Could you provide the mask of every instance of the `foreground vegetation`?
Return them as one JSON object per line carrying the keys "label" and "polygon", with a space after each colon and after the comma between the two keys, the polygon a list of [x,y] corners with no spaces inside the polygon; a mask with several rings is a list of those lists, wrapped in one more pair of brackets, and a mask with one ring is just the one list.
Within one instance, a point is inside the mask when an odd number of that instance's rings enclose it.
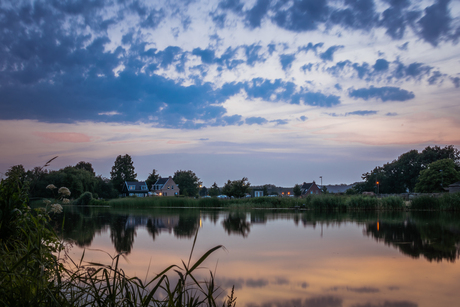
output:
{"label": "foreground vegetation", "polygon": [[[69,258],[64,243],[50,226],[51,216],[60,214],[62,207],[56,203],[48,203],[45,208],[31,209],[28,205],[28,187],[16,176],[9,176],[7,180],[2,180],[0,184],[0,306],[217,306],[217,299],[219,295],[219,288],[214,284],[214,275],[210,272],[209,280],[202,282],[197,280],[193,275],[195,271],[211,253],[221,248],[217,246],[208,251],[194,263],[191,262],[196,236],[188,262],[182,262],[182,266],[172,265],[166,268],[150,281],[143,281],[136,277],[128,277],[118,265],[123,252],[111,257],[111,264],[85,263],[83,254],[81,259],[76,262]],[[57,195],[58,201],[63,202],[69,194],[68,188],[60,188]],[[233,292],[223,303],[228,306],[234,306]],[[50,185],[48,189],[53,190],[57,187]],[[167,275],[176,272],[172,277]]]}

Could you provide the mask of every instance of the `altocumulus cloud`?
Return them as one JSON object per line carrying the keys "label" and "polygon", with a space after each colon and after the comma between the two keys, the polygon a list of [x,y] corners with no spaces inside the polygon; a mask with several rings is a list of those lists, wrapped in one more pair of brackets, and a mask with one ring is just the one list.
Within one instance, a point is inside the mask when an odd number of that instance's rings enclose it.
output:
{"label": "altocumulus cloud", "polygon": [[360,98],[366,100],[373,99],[371,98],[379,99],[384,102],[389,101],[404,101],[412,99],[416,96],[413,93],[406,90],[395,87],[381,87],[379,88],[371,86],[370,88],[353,89],[349,89],[349,96],[356,99]]}
{"label": "altocumulus cloud", "polygon": [[[3,30],[0,41],[0,119],[33,119],[49,122],[97,121],[102,122],[144,122],[160,127],[194,129],[208,126],[261,125],[269,121],[261,117],[246,117],[244,113],[228,116],[224,103],[239,93],[245,93],[248,104],[255,100],[321,108],[330,108],[341,104],[341,97],[333,94],[342,88],[337,84],[332,92],[322,91],[309,80],[297,80],[291,73],[297,63],[305,75],[322,70],[342,80],[350,76],[367,81],[384,80],[385,85],[413,80],[419,81],[425,78],[430,85],[441,84],[445,78],[460,88],[460,78],[456,75],[451,76],[428,64],[412,61],[403,64],[396,55],[391,59],[379,53],[377,58],[361,63],[345,60],[335,63],[334,58],[341,49],[348,51],[348,47],[328,42],[304,42],[300,45],[290,45],[280,40],[271,42],[243,40],[232,45],[223,42],[226,38],[222,32],[205,33],[214,38],[203,44],[188,45],[178,41],[177,46],[160,43],[157,32],[172,19],[178,22],[173,31],[176,39],[181,32],[191,33],[196,21],[188,10],[198,2],[169,1],[167,5],[153,5],[147,1],[11,1],[6,5],[0,5],[0,26]],[[254,33],[268,24],[294,36],[308,31],[317,31],[327,34],[331,27],[364,33],[380,28],[393,40],[401,40],[409,30],[430,47],[456,41],[460,35],[460,29],[449,8],[454,3],[448,0],[436,0],[424,8],[417,1],[363,1],[301,0],[295,1],[259,0],[248,2],[237,0],[222,0],[211,4],[199,3],[200,8],[210,20],[229,31],[239,28]],[[354,99],[390,101],[405,101],[415,98],[414,93],[397,87],[371,87],[367,88],[349,89],[347,94]],[[270,60],[277,63],[279,71],[286,78],[260,76],[256,68]],[[408,43],[401,43],[401,49],[409,50]],[[278,125],[286,124],[287,120],[275,120]],[[113,35],[121,25],[127,28]],[[372,115],[351,112],[347,115]],[[215,75],[219,82],[207,77]]]}

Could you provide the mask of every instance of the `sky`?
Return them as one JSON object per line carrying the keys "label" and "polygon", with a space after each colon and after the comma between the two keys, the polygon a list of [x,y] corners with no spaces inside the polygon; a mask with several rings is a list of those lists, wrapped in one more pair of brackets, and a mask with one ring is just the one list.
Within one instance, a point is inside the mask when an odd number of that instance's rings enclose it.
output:
{"label": "sky", "polygon": [[130,154],[139,180],[145,180],[154,168],[164,178],[179,170],[192,170],[208,186],[247,177],[252,185],[269,183],[288,187],[298,183],[314,181],[325,184],[353,183],[361,180],[361,175],[412,149],[421,150],[427,146],[460,146],[460,46],[460,0],[417,1],[413,0],[266,0],[246,1],[238,0],[208,1],[76,0],[10,1],[0,2],[0,177],[10,166],[21,164],[27,169],[42,165],[56,155],[49,169],[57,169],[83,161],[91,162],[97,174],[108,177],[117,155]]}

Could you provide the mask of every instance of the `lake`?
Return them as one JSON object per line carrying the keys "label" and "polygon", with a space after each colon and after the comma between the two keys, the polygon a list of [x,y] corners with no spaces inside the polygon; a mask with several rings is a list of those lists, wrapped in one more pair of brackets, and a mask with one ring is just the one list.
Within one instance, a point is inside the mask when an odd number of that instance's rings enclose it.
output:
{"label": "lake", "polygon": [[[112,260],[104,251],[112,255],[125,251],[125,257],[120,260],[123,270],[130,276],[137,276],[142,279],[151,278],[171,264],[181,265],[181,260],[188,261],[195,234],[198,230],[198,235],[192,261],[197,259],[209,249],[221,244],[226,248],[218,250],[205,261],[198,275],[203,279],[209,278],[209,270],[215,272],[216,282],[222,289],[222,299],[234,286],[238,306],[360,306],[364,307],[457,306],[460,299],[460,214],[440,212],[366,212],[344,213],[282,210],[266,210],[234,211],[186,209],[125,209],[111,208],[65,207],[65,222],[61,232],[66,241],[72,243],[70,254],[73,260],[79,259],[84,248],[86,261],[108,263]],[[56,227],[60,227],[61,221],[55,220]]]}

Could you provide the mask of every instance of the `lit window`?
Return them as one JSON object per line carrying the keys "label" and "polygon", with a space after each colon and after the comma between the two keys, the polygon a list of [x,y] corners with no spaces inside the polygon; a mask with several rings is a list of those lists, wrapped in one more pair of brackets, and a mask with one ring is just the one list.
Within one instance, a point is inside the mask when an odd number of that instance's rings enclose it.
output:
{"label": "lit window", "polygon": [[129,188],[129,190],[135,190],[135,186],[134,185],[130,185]]}

